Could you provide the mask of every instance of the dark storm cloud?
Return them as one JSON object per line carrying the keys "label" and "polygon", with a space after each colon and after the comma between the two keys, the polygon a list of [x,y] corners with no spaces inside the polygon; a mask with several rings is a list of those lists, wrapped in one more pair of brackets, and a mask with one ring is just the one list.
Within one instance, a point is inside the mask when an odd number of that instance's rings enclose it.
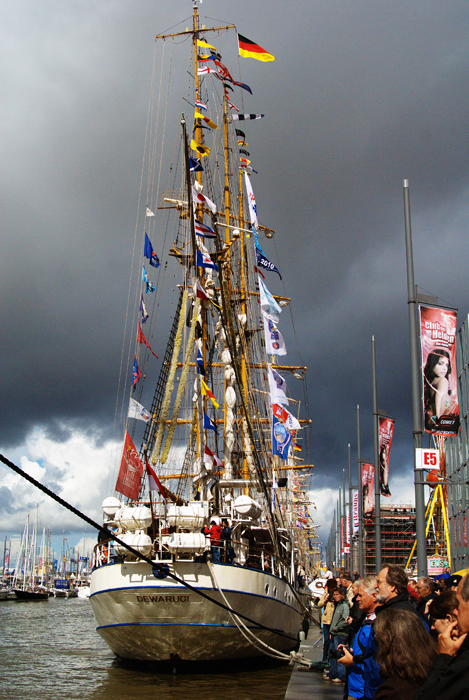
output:
{"label": "dark storm cloud", "polygon": [[[468,120],[469,52],[467,3],[406,2],[360,2],[233,2],[205,0],[199,13],[233,23],[277,57],[275,63],[240,62],[244,80],[253,87],[253,96],[242,96],[247,110],[267,113],[263,122],[249,125],[250,148],[258,178],[252,179],[261,222],[277,230],[274,242],[265,242],[265,252],[282,270],[285,286],[269,278],[271,290],[291,296],[296,328],[281,317],[290,359],[308,364],[308,398],[313,422],[310,437],[315,486],[328,483],[346,466],[348,441],[355,445],[357,403],[362,409],[363,453],[372,458],[371,419],[371,334],[376,336],[379,404],[397,419],[391,466],[398,472],[410,467],[412,435],[402,179],[410,179],[416,283],[460,308],[460,322],[469,309],[466,273],[468,254]],[[101,437],[111,434],[119,366],[144,141],[154,36],[191,14],[191,3],[160,1],[42,4],[25,1],[4,7],[2,80],[5,92],[2,143],[2,245],[1,444],[7,446],[20,445],[34,425],[44,426],[55,440],[64,441],[70,429],[93,427]],[[171,115],[179,115],[180,102],[170,105]]]}

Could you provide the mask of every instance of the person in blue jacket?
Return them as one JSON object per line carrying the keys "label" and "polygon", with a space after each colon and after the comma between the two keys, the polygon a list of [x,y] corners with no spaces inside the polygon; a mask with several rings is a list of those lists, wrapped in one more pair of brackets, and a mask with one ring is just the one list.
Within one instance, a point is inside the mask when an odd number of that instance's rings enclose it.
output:
{"label": "person in blue jacket", "polygon": [[380,676],[380,668],[374,657],[377,649],[373,631],[373,623],[376,618],[375,612],[377,605],[377,583],[375,577],[367,577],[361,581],[358,590],[357,597],[359,608],[366,614],[354,638],[351,652],[343,646],[344,656],[337,662],[347,668],[347,698],[355,700],[373,700],[377,689],[384,679]]}

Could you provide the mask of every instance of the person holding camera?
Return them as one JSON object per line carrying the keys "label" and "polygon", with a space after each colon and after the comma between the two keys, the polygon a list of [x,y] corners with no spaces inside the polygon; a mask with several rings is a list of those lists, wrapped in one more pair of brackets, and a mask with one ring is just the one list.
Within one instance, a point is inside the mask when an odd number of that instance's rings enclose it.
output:
{"label": "person holding camera", "polygon": [[376,577],[367,577],[360,582],[357,595],[358,605],[365,615],[354,638],[351,651],[344,646],[338,649],[344,653],[338,661],[339,666],[347,667],[347,694],[348,700],[373,700],[376,690],[383,681],[380,675],[380,668],[374,657],[376,650],[373,629],[373,623],[376,618],[375,612],[377,605],[377,582]]}
{"label": "person holding camera", "polygon": [[333,591],[333,599],[335,604],[335,608],[330,627],[331,639],[329,652],[330,662],[329,673],[324,673],[324,678],[335,683],[345,683],[346,675],[345,667],[336,662],[342,656],[342,652],[338,650],[339,645],[345,645],[348,635],[348,626],[347,619],[350,611],[348,603],[346,602],[344,592],[338,588]]}

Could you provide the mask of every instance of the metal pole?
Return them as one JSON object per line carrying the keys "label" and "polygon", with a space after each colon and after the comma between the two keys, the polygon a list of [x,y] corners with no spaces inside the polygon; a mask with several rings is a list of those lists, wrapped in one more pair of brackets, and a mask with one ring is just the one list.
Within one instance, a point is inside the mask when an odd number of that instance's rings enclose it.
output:
{"label": "metal pole", "polygon": [[345,469],[343,469],[343,488],[342,492],[343,500],[343,540],[344,562],[344,567],[347,571],[347,564],[346,541],[347,537],[346,528],[346,507],[345,484]]}
{"label": "metal pole", "polygon": [[417,321],[417,303],[414,279],[409,186],[408,180],[404,178],[404,185],[403,189],[404,199],[405,233],[407,272],[407,280],[410,342],[413,425],[414,465],[415,502],[416,522],[417,554],[418,577],[427,576],[427,559],[426,546],[424,485],[421,472],[415,469],[415,463],[416,449],[422,447],[422,439],[423,433],[422,426],[421,383],[419,360]]}
{"label": "metal pole", "polygon": [[357,405],[357,432],[358,476],[358,493],[359,511],[358,556],[358,570],[360,575],[364,577],[363,554],[363,498],[362,475],[361,450],[360,427],[360,420],[359,405]]}
{"label": "metal pole", "polygon": [[335,505],[334,518],[334,561],[336,569],[337,569],[337,563],[339,560],[337,554],[338,550],[337,541],[337,501]]}
{"label": "metal pole", "polygon": [[339,499],[336,503],[336,514],[337,512],[336,519],[336,566],[339,570],[340,566],[340,508],[339,504],[340,500],[340,489],[339,492]]}
{"label": "metal pole", "polygon": [[335,524],[336,516],[335,510],[334,512],[332,524],[331,539],[331,554],[332,552],[331,560],[331,564],[332,564],[331,568],[335,565],[336,561],[336,528]]}
{"label": "metal pole", "polygon": [[342,505],[341,492],[341,488],[339,487],[338,510],[338,533],[339,551],[339,555],[340,567],[342,567]]}
{"label": "metal pole", "polygon": [[374,447],[375,483],[375,533],[376,573],[381,570],[382,566],[381,536],[380,507],[381,485],[381,479],[379,459],[379,445],[378,422],[377,389],[376,366],[376,361],[375,340],[372,335],[372,372],[373,394],[373,425]]}
{"label": "metal pole", "polygon": [[350,574],[354,570],[353,559],[353,491],[352,487],[351,464],[351,446],[352,445],[348,444],[348,459],[349,481],[349,533],[350,547],[349,564]]}

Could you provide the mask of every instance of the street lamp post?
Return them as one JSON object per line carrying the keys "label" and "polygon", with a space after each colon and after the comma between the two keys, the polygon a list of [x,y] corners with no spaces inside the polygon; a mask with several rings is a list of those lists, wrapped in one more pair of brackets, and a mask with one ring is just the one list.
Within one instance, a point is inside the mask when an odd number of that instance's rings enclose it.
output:
{"label": "street lamp post", "polygon": [[417,302],[415,290],[410,210],[409,182],[405,178],[403,188],[404,200],[406,256],[410,344],[413,426],[414,466],[415,503],[416,521],[417,559],[418,577],[427,576],[427,556],[426,547],[424,486],[421,482],[416,467],[416,450],[422,447],[422,413],[420,383],[420,378],[417,326]]}

